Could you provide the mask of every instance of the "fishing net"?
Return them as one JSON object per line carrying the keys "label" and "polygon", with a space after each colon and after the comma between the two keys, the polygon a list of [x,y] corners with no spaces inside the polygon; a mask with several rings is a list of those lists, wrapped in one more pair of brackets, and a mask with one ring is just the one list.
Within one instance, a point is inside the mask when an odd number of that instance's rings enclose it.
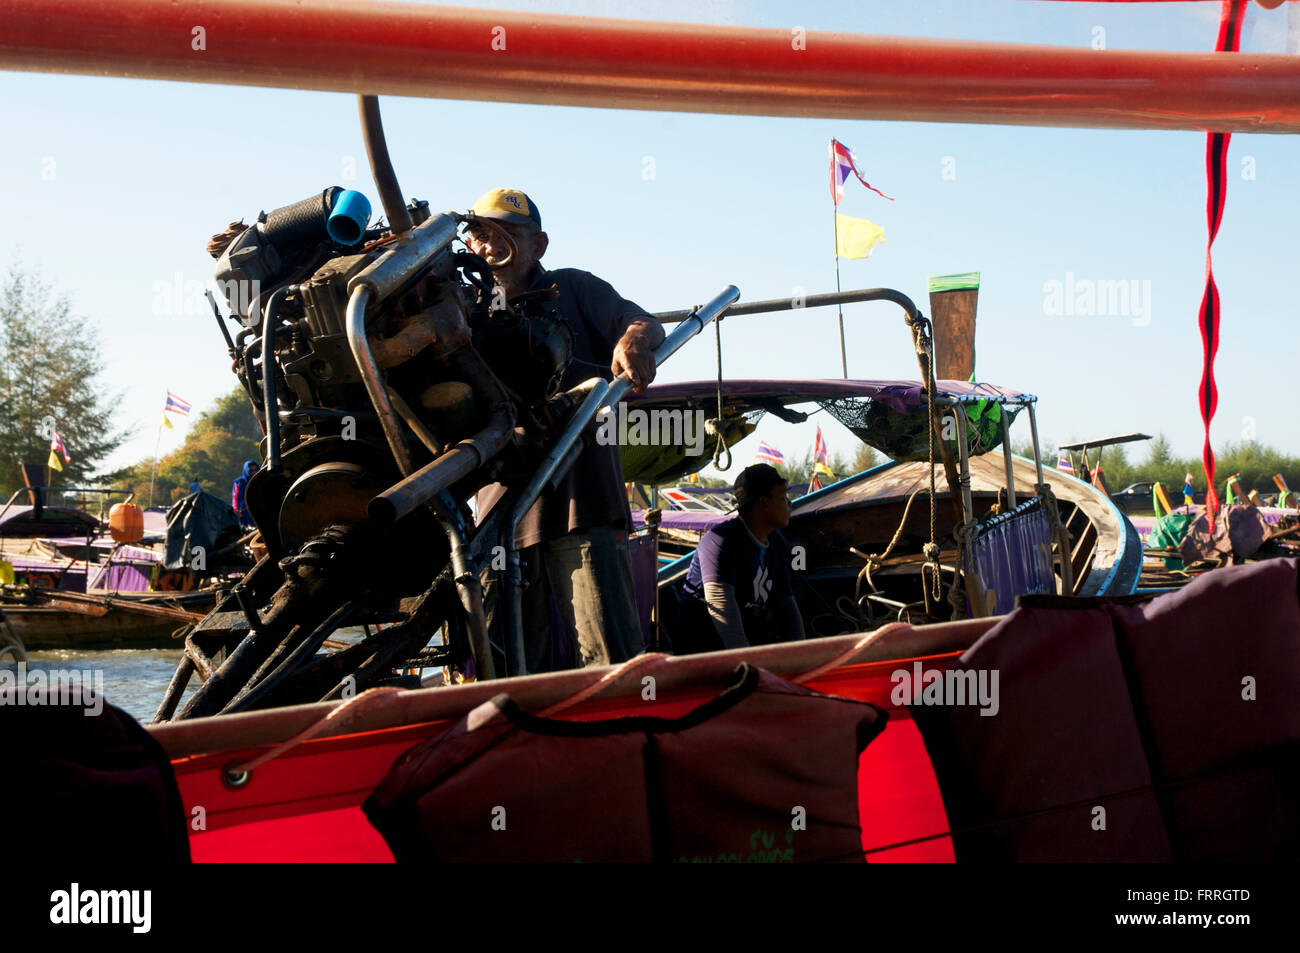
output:
{"label": "fishing net", "polygon": [[[864,442],[894,459],[902,461],[927,460],[929,455],[928,419],[924,406],[906,411],[896,410],[884,402],[865,397],[832,397],[817,401],[820,406]],[[976,456],[998,449],[1002,441],[1002,415],[1006,413],[1008,426],[1019,411],[1019,407],[1006,407],[990,400],[982,400],[955,408],[943,408],[945,417],[957,409],[965,410],[968,422],[967,434],[969,455]],[[954,433],[943,433],[954,457],[959,454]]]}

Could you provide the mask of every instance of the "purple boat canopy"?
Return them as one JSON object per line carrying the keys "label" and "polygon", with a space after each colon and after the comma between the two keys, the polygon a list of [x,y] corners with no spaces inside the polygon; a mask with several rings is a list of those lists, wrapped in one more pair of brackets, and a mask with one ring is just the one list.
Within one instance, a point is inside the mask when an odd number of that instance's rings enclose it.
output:
{"label": "purple boat canopy", "polygon": [[[795,424],[807,419],[808,414],[792,407],[814,402],[864,442],[896,460],[927,460],[929,451],[929,426],[925,392],[919,380],[735,380],[722,382],[722,431],[729,448],[749,435],[765,412]],[[970,455],[987,453],[1001,445],[1003,420],[1008,424],[1023,407],[1036,401],[1036,397],[988,383],[940,379],[937,383],[936,404],[963,407]],[[663,485],[699,469],[704,461],[663,439],[637,446],[621,445],[625,479]],[[716,379],[652,386],[643,394],[625,399],[630,410],[703,411],[710,419],[718,417]],[[949,439],[950,449],[956,454],[955,440]]]}

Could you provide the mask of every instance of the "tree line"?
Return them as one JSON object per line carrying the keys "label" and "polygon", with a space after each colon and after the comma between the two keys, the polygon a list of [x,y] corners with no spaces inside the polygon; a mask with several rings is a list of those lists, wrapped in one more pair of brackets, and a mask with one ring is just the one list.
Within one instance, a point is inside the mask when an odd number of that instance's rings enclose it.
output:
{"label": "tree line", "polygon": [[[1153,481],[1162,483],[1173,502],[1181,503],[1186,474],[1191,473],[1193,488],[1199,493],[1206,491],[1206,481],[1200,456],[1174,456],[1167,438],[1161,433],[1145,444],[1137,443],[1102,448],[1100,459],[1106,483],[1113,493],[1135,483]],[[1216,448],[1216,488],[1221,499],[1226,499],[1225,485],[1228,478],[1236,474],[1243,491],[1257,490],[1261,496],[1278,492],[1272,477],[1280,472],[1290,489],[1300,490],[1300,458],[1285,454],[1265,444],[1253,440],[1227,443]],[[1041,460],[1046,465],[1055,467],[1060,456],[1057,447],[1042,447]],[[1032,448],[1027,444],[1013,446],[1017,453],[1032,458]],[[1090,467],[1096,467],[1098,452],[1090,449],[1088,457]],[[1076,451],[1073,455],[1076,467],[1082,460],[1082,455]]]}
{"label": "tree line", "polygon": [[5,501],[23,482],[19,464],[45,464],[50,454],[53,427],[72,457],[55,476],[65,486],[87,486],[100,480],[99,468],[104,459],[133,434],[131,428],[119,427],[113,411],[124,395],[121,391],[109,391],[102,381],[105,369],[94,328],[86,318],[73,314],[67,296],[57,295],[38,273],[27,273],[20,264],[13,263],[0,290],[0,489]]}
{"label": "tree line", "polygon": [[[49,471],[50,486],[127,488],[136,490],[136,503],[147,504],[153,457],[113,471],[104,467],[106,459],[139,431],[135,426],[123,426],[116,413],[125,391],[111,389],[105,382],[106,369],[94,324],[74,313],[66,296],[56,294],[38,272],[31,272],[13,262],[0,288],[0,504],[23,485],[21,464],[46,464],[51,454],[52,426],[66,447],[70,460],[59,459],[63,469]],[[157,460],[154,503],[165,505],[187,494],[190,481],[197,478],[204,488],[225,499],[245,460],[258,461],[261,432],[243,389],[237,386],[194,420],[181,447]]]}

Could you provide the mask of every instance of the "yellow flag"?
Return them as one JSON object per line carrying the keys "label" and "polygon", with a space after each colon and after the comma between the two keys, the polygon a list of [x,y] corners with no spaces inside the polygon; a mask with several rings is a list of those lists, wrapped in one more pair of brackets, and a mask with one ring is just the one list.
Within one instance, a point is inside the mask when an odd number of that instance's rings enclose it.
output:
{"label": "yellow flag", "polygon": [[883,239],[884,229],[868,220],[835,213],[836,225],[837,253],[840,258],[859,259],[869,257],[873,250]]}
{"label": "yellow flag", "polygon": [[164,426],[168,429],[174,429],[173,425],[165,412],[162,416],[162,426]]}
{"label": "yellow flag", "polygon": [[55,450],[51,449],[49,458],[47,464],[50,468],[61,472],[63,470],[63,466]]}

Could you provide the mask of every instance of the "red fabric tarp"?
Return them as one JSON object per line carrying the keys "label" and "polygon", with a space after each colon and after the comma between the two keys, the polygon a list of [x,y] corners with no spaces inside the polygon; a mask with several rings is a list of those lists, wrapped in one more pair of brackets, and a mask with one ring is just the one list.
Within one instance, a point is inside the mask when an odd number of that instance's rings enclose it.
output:
{"label": "red fabric tarp", "polygon": [[[255,755],[260,748],[176,760],[173,764],[188,816],[202,805],[206,830],[191,830],[191,849],[196,862],[293,861],[390,861],[389,849],[361,812],[359,807],[398,756],[417,743],[443,731],[454,719],[310,741],[255,769],[249,785],[235,792],[222,785],[221,770],[232,762]],[[843,667],[807,683],[814,690],[872,702],[890,713],[889,727],[864,751],[859,763],[859,809],[864,848],[872,861],[951,861],[953,857],[942,800],[926,751],[906,708],[898,708],[890,702],[891,672],[912,667],[911,658]],[[586,702],[564,716],[587,720],[646,712],[646,703],[637,698],[627,702]],[[713,696],[698,691],[664,697],[652,709],[657,717],[677,717]],[[925,668],[944,669],[956,655],[952,653],[919,659]],[[891,847],[918,839],[920,843]]]}

